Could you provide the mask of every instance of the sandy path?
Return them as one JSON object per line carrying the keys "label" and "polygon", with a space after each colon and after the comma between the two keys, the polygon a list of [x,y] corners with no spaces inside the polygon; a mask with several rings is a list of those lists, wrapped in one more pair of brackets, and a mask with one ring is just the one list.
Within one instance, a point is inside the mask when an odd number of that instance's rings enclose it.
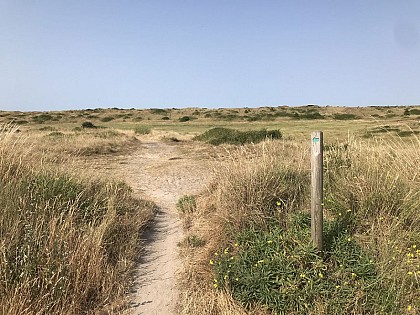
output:
{"label": "sandy path", "polygon": [[177,244],[182,240],[182,226],[176,210],[176,203],[183,194],[193,194],[199,192],[209,180],[208,176],[209,172],[206,162],[192,157],[187,150],[180,150],[179,146],[156,141],[143,142],[135,153],[122,159],[120,163],[125,179],[137,194],[155,202],[159,208],[155,221],[144,236],[146,248],[139,265],[131,299],[131,306],[132,314],[143,314],[147,315],[162,314],[173,314],[177,298],[176,277],[181,265]]}

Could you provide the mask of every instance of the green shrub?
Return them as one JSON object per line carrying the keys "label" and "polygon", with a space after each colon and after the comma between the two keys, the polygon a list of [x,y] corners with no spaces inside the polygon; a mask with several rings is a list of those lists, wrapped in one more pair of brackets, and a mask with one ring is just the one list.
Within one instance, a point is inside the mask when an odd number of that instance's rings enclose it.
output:
{"label": "green shrub", "polygon": [[406,131],[401,131],[397,132],[397,135],[400,137],[406,137],[414,135],[420,134],[420,131],[413,130],[410,130]]}
{"label": "green shrub", "polygon": [[323,115],[316,111],[312,111],[314,112],[309,112],[301,114],[297,116],[295,116],[295,118],[302,119],[315,120],[320,119],[324,119],[325,117]]}
{"label": "green shrub", "polygon": [[160,119],[162,120],[169,120],[171,119],[167,116],[165,116]]}
{"label": "green shrub", "polygon": [[100,119],[102,122],[107,122],[111,121],[115,119],[115,117],[111,116],[107,116]]}
{"label": "green shrub", "polygon": [[53,117],[51,115],[47,114],[42,114],[32,117],[33,121],[37,123],[40,123],[41,124],[45,122],[53,119]]}
{"label": "green shrub", "polygon": [[137,134],[143,135],[150,134],[151,132],[151,128],[147,126],[142,125],[138,125],[134,128],[134,132]]}
{"label": "green shrub", "polygon": [[333,117],[334,119],[339,120],[352,120],[359,119],[359,117],[353,114],[334,114]]}
{"label": "green shrub", "polygon": [[178,210],[183,213],[191,213],[195,212],[196,208],[196,201],[195,196],[189,195],[184,195],[178,200],[177,205],[176,204]]}
{"label": "green shrub", "polygon": [[257,143],[262,141],[268,138],[273,139],[279,139],[283,136],[279,130],[268,130],[264,129],[256,131],[239,131],[234,129],[224,128],[219,127],[217,128],[213,128],[209,130],[198,136],[194,137],[194,140],[202,141],[207,142],[214,145],[219,145],[223,143],[231,144],[235,144],[242,145],[248,143]]}
{"label": "green shrub", "polygon": [[181,122],[186,122],[191,120],[192,119],[188,116],[182,116],[184,117],[180,117],[179,120]]}
{"label": "green shrub", "polygon": [[38,129],[41,131],[56,131],[57,129],[51,126],[45,126]]}
{"label": "green shrub", "polygon": [[46,136],[51,137],[63,137],[66,135],[63,133],[58,131],[54,131],[50,133]]}
{"label": "green shrub", "polygon": [[274,221],[266,230],[252,229],[242,230],[231,242],[216,252],[210,262],[215,268],[214,288],[228,288],[234,298],[242,303],[247,308],[257,303],[278,314],[307,314],[312,312],[320,302],[326,314],[364,314],[377,313],[386,314],[397,313],[400,308],[394,291],[382,283],[377,273],[377,267],[372,257],[361,249],[353,237],[336,221],[326,223],[325,230],[327,244],[324,257],[320,256],[312,245],[310,233],[310,215],[302,213],[294,213],[289,216],[287,228],[283,229]]}
{"label": "green shrub", "polygon": [[94,134],[95,137],[100,138],[107,139],[114,138],[122,136],[124,136],[124,134],[120,132],[113,130],[108,130],[104,131],[98,132]]}
{"label": "green shrub", "polygon": [[19,125],[25,125],[29,123],[27,120],[17,120],[13,122],[16,124]]}
{"label": "green shrub", "polygon": [[162,115],[163,114],[167,114],[168,111],[164,109],[154,108],[152,108],[151,110],[150,108],[150,112],[153,114],[158,114]]}
{"label": "green shrub", "polygon": [[90,129],[94,129],[98,128],[91,122],[87,121],[82,123],[82,128]]}
{"label": "green shrub", "polygon": [[420,109],[410,109],[409,111],[409,115],[420,115]]}
{"label": "green shrub", "polygon": [[192,247],[201,247],[205,245],[206,244],[205,240],[204,240],[196,235],[188,235],[190,236],[186,237],[184,241],[187,246]]}

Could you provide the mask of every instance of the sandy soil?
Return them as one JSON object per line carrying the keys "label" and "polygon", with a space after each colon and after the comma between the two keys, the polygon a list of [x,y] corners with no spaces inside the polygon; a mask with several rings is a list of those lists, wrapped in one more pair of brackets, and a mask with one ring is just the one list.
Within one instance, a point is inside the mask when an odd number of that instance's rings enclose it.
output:
{"label": "sandy soil", "polygon": [[159,208],[156,218],[144,235],[145,243],[145,249],[137,271],[137,275],[131,298],[131,313],[151,315],[158,314],[173,314],[178,294],[176,285],[177,273],[181,267],[181,261],[178,254],[178,244],[182,239],[182,225],[176,209],[176,204],[181,195],[199,193],[209,181],[209,163],[205,159],[199,158],[193,148],[189,148],[182,144],[169,144],[164,142],[150,140],[142,142],[137,151],[128,156],[121,157],[119,161],[118,174],[124,176],[124,180],[132,187],[136,195],[154,201]]}

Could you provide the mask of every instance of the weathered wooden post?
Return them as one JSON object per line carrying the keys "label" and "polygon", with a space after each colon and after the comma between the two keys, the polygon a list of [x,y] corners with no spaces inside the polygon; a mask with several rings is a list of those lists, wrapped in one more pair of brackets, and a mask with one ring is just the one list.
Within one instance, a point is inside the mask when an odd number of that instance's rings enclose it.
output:
{"label": "weathered wooden post", "polygon": [[313,244],[319,251],[323,251],[323,131],[314,131],[311,135],[311,233]]}

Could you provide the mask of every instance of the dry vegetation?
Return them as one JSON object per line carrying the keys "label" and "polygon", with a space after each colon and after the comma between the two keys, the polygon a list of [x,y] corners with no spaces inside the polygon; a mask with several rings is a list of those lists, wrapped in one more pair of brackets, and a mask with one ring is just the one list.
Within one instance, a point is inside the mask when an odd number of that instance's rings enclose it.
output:
{"label": "dry vegetation", "polygon": [[[11,125],[5,125],[0,130],[0,206],[2,210],[0,217],[0,314],[91,314],[103,311],[114,313],[122,311],[131,280],[131,274],[139,253],[139,232],[153,216],[153,204],[133,198],[129,187],[123,183],[93,176],[87,169],[83,171],[69,159],[68,155],[59,153],[86,146],[86,139],[67,141],[64,136],[59,142],[49,140],[47,145],[44,137],[26,138]],[[103,145],[100,139],[96,146]],[[88,143],[95,145],[93,140]]]}
{"label": "dry vegetation", "polygon": [[[162,137],[171,141],[190,139],[214,127],[227,127],[246,132],[265,129],[279,130],[280,140],[269,140],[258,144],[218,147],[214,152],[224,152],[225,159],[215,170],[215,182],[200,196],[185,196],[178,205],[185,224],[186,238],[181,246],[185,269],[180,281],[182,288],[178,309],[181,314],[363,314],[414,314],[420,311],[419,281],[420,277],[420,173],[420,106],[345,108],[305,106],[225,109],[99,109],[57,112],[0,112],[0,207],[0,314],[94,314],[103,311],[117,313],[122,310],[139,246],[139,231],[153,215],[153,204],[132,198],[130,189],[123,183],[97,177],[86,171],[80,172],[80,159],[88,160],[97,156],[129,153],[145,137]],[[309,166],[308,134],[315,129],[323,130],[327,141],[325,156],[325,198],[327,255],[321,258],[311,246],[307,233]],[[197,144],[213,151],[211,144]]]}

